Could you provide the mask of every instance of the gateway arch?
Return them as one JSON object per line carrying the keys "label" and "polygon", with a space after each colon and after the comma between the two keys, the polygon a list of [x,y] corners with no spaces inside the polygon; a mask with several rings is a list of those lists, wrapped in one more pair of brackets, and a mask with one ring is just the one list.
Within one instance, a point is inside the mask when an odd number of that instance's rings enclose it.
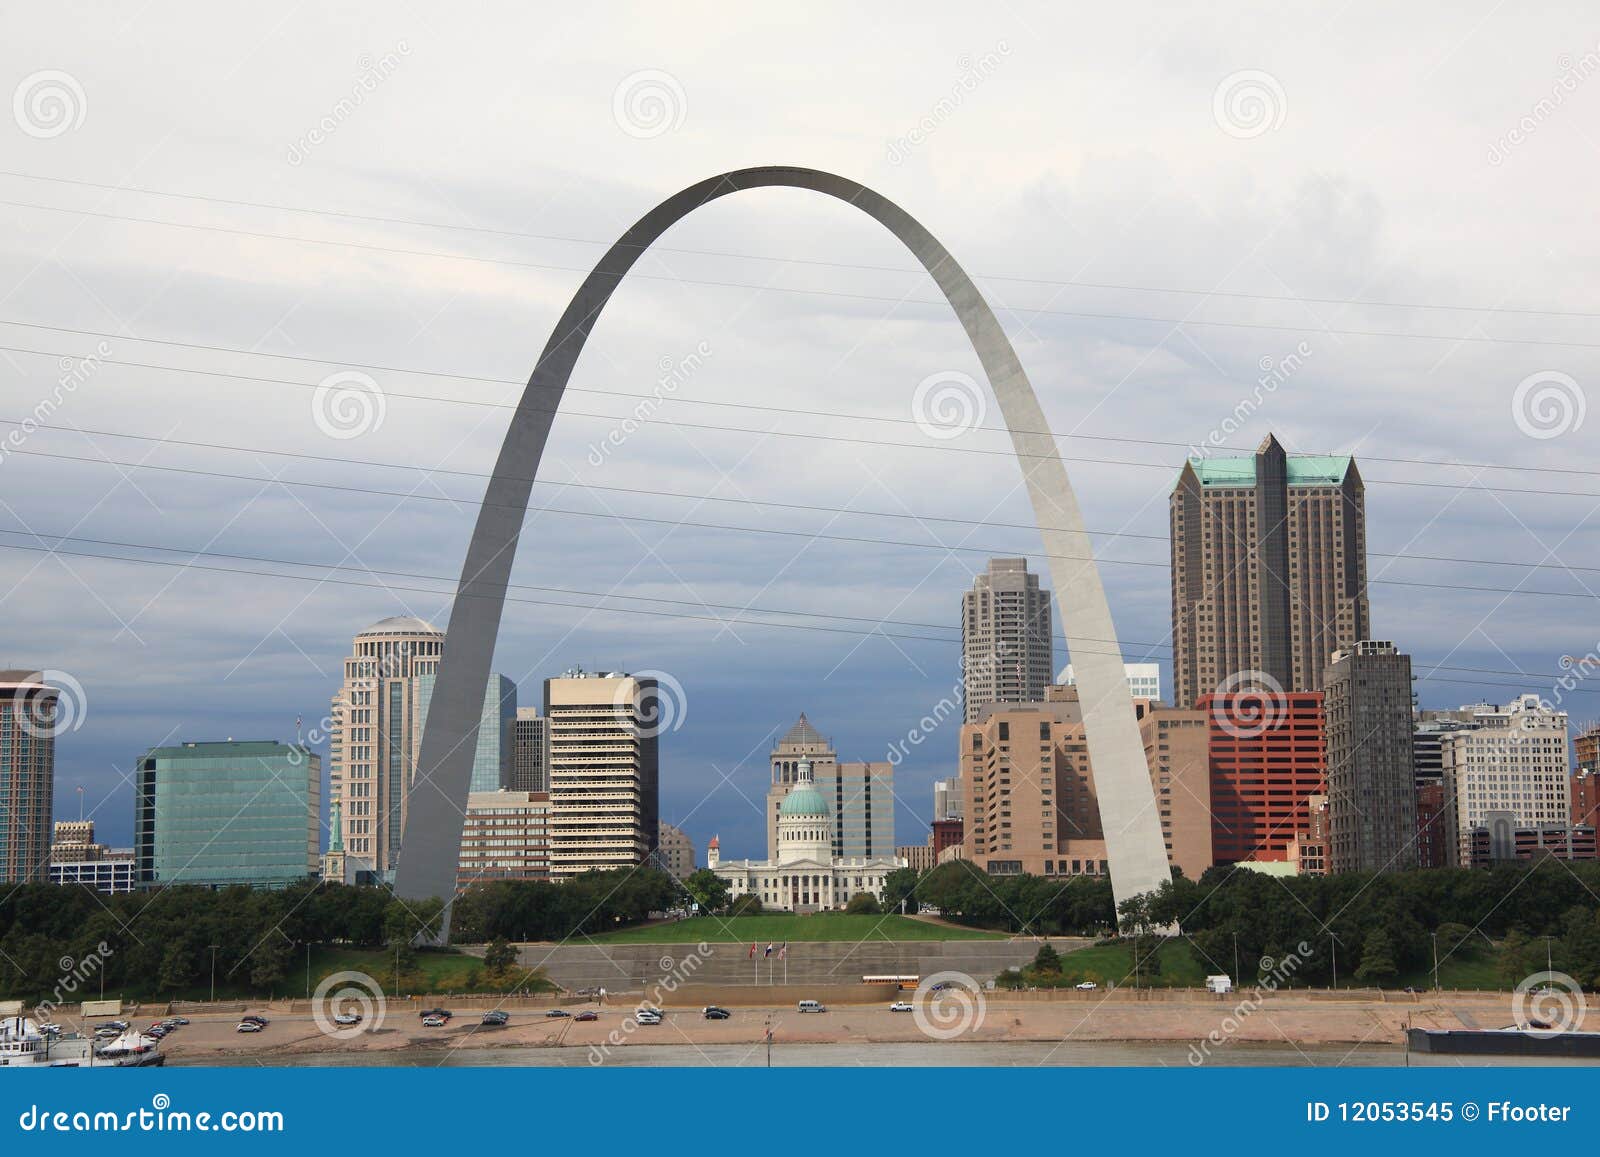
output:
{"label": "gateway arch", "polygon": [[928,271],[954,310],[982,365],[1008,429],[1041,534],[1081,701],[1087,746],[1094,771],[1116,901],[1158,888],[1171,877],[1143,745],[1135,719],[1114,626],[1077,501],[1040,405],[1011,344],[976,286],[939,241],[900,207],[854,180],[808,168],[770,166],[733,171],[701,181],[666,199],[640,219],[605,253],[573,297],[538,359],[500,451],[463,565],[419,755],[395,881],[397,895],[414,899],[453,896],[476,734],[516,548],[545,444],[573,368],[602,309],[633,264],[670,226],[709,201],[749,188],[783,187],[813,190],[857,207],[889,230]]}

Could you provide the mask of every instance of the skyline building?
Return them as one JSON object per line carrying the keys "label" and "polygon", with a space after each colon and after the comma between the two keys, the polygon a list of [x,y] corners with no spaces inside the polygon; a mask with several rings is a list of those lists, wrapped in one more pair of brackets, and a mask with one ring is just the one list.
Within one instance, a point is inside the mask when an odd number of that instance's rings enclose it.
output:
{"label": "skyline building", "polygon": [[478,883],[499,880],[544,880],[550,878],[550,800],[547,793],[501,789],[470,793],[464,821],[457,875],[458,892]]}
{"label": "skyline building", "polygon": [[797,779],[800,762],[810,762],[813,787],[822,794],[829,808],[834,857],[844,859],[875,858],[894,855],[894,810],[893,765],[886,761],[839,761],[831,740],[822,736],[803,713],[773,749],[770,756],[772,779],[767,795],[767,844],[769,860],[778,856],[777,822],[782,802]]}
{"label": "skyline building", "polygon": [[888,873],[906,866],[905,860],[892,856],[837,857],[832,853],[836,842],[830,805],[815,784],[810,759],[800,758],[779,807],[777,853],[764,861],[743,860],[721,861],[719,840],[714,836],[708,845],[708,868],[729,884],[732,898],[754,893],[765,907],[804,913],[845,907],[854,895],[865,892],[881,902]]}
{"label": "skyline building", "polygon": [[1472,705],[1461,709],[1472,714],[1475,727],[1447,734],[1441,747],[1445,783],[1456,812],[1457,863],[1467,867],[1477,860],[1514,858],[1519,833],[1570,826],[1571,782],[1567,713],[1545,706],[1537,694],[1525,694],[1504,706]]}
{"label": "skyline building", "polygon": [[539,707],[530,705],[524,706],[518,705],[513,726],[511,788],[515,791],[531,792],[548,791],[548,731],[545,719],[539,713]]}
{"label": "skyline building", "polygon": [[[1161,701],[1161,680],[1159,663],[1124,663],[1124,671],[1132,698],[1138,700]],[[1058,683],[1065,686],[1077,686],[1073,665],[1068,663],[1059,674]]]}
{"label": "skyline building", "polygon": [[[446,632],[415,616],[392,616],[379,621],[354,635],[351,654],[345,659],[342,685],[333,698],[330,712],[328,813],[330,832],[337,830],[342,878],[350,882],[383,882],[392,878],[408,808],[408,793],[415,780],[419,748]],[[492,673],[485,694],[473,759],[472,790],[495,790],[510,783],[516,687],[507,677]]]}
{"label": "skyline building", "polygon": [[1324,680],[1323,700],[1331,871],[1404,871],[1418,866],[1418,830],[1411,659],[1388,642],[1365,640],[1332,655]]}
{"label": "skyline building", "polygon": [[1039,576],[1029,573],[1025,558],[992,558],[961,598],[963,721],[973,722],[982,706],[999,703],[1023,703],[1043,701],[1054,671],[1051,593],[1040,586]]}
{"label": "skyline building", "polygon": [[563,880],[586,871],[631,867],[647,862],[657,847],[659,818],[658,737],[651,724],[657,692],[655,679],[618,672],[592,673],[576,668],[544,682],[544,713],[548,723],[552,879]]}
{"label": "skyline building", "polygon": [[1323,697],[1321,692],[1303,692],[1265,698],[1255,691],[1201,696],[1196,705],[1207,717],[1214,864],[1288,862],[1298,833],[1311,831],[1311,798],[1326,795]]}
{"label": "skyline building", "polygon": [[279,888],[317,876],[320,866],[321,758],[302,745],[265,741],[230,741],[194,742],[150,748],[135,761],[134,866],[137,887],[151,888],[177,884]]}
{"label": "skyline building", "polygon": [[1242,675],[1286,692],[1321,690],[1330,655],[1370,636],[1366,570],[1364,485],[1353,457],[1292,455],[1270,434],[1251,457],[1192,459],[1185,464],[1170,496],[1170,525],[1174,704],[1191,707],[1200,696],[1236,690]]}
{"label": "skyline building", "polygon": [[0,883],[40,883],[48,881],[51,856],[55,745],[54,726],[60,701],[57,689],[46,684],[42,672],[27,670],[0,670]]}
{"label": "skyline building", "polygon": [[693,842],[682,829],[663,820],[659,825],[658,843],[656,861],[659,867],[680,882],[695,872],[697,856]]}
{"label": "skyline building", "polygon": [[946,779],[936,780],[933,786],[933,821],[963,819],[965,812],[960,777],[957,775]]}

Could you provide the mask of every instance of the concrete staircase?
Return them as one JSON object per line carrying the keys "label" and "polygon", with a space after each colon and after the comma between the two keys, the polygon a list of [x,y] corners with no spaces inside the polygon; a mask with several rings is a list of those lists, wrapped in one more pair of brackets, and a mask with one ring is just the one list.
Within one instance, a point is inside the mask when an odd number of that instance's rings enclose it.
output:
{"label": "concrete staircase", "polygon": [[[659,944],[533,943],[518,946],[524,967],[541,967],[551,979],[569,989],[604,987],[610,992],[638,991],[671,977],[679,983],[728,986],[783,984],[798,985],[858,984],[865,975],[907,975],[925,977],[946,971],[963,973],[982,983],[1005,969],[1031,962],[1042,941],[1034,939],[1009,940],[818,942],[790,942],[786,959],[764,956],[765,942],[751,960],[749,943],[711,943],[703,954],[695,944]],[[1063,954],[1092,942],[1086,940],[1063,938],[1050,941]]]}

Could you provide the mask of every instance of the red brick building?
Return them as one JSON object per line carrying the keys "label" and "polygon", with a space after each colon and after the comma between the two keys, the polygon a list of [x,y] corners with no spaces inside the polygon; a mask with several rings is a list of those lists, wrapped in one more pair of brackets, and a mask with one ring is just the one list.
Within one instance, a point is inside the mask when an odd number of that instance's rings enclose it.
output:
{"label": "red brick building", "polygon": [[1451,866],[1456,840],[1450,830],[1453,822],[1454,810],[1446,805],[1445,787],[1443,783],[1424,783],[1417,786],[1417,839],[1418,866],[1422,868],[1439,868]]}
{"label": "red brick building", "polygon": [[1322,692],[1240,692],[1201,696],[1195,707],[1207,714],[1214,863],[1289,861],[1297,833],[1311,829],[1310,797],[1327,793]]}
{"label": "red brick building", "polygon": [[1598,827],[1600,818],[1600,772],[1581,770],[1570,781],[1571,798],[1570,813],[1570,823],[1575,826]]}
{"label": "red brick building", "polygon": [[962,844],[964,836],[964,821],[960,819],[940,819],[932,822],[932,838],[933,858],[936,865],[939,859],[945,848]]}

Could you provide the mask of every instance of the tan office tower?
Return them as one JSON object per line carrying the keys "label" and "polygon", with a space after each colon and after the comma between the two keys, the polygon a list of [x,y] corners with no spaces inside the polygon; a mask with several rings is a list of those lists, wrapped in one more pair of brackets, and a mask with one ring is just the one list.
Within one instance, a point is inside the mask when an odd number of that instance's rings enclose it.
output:
{"label": "tan office tower", "polygon": [[343,685],[333,700],[330,734],[330,811],[342,826],[346,879],[352,882],[379,882],[393,871],[403,831],[407,791],[414,775],[421,724],[421,675],[435,674],[446,633],[417,617],[399,616],[383,619],[355,636],[352,654],[345,660]]}
{"label": "tan office tower", "polygon": [[1192,459],[1185,464],[1170,500],[1174,704],[1191,707],[1199,696],[1259,682],[1288,691],[1320,691],[1330,656],[1370,635],[1365,553],[1364,486],[1354,460],[1346,456],[1289,456],[1270,434],[1252,457]]}
{"label": "tan office tower", "polygon": [[696,871],[696,852],[692,840],[679,827],[663,821],[659,825],[656,865],[681,882]]}
{"label": "tan office tower", "polygon": [[[1075,688],[1052,687],[1046,702],[984,707],[978,720],[961,728],[961,786],[966,800],[965,857],[990,874],[1105,875],[1107,858],[1094,777]],[[1193,880],[1212,863],[1207,721],[1204,711],[1167,709],[1144,699],[1131,704],[1139,720],[1169,860]]]}
{"label": "tan office tower", "polygon": [[659,719],[656,680],[617,672],[593,673],[575,669],[545,681],[544,703],[549,739],[551,877],[560,881],[588,871],[631,867],[645,862],[657,848],[659,816],[657,733],[649,720]]}
{"label": "tan office tower", "polygon": [[64,720],[57,689],[45,683],[43,673],[26,670],[0,670],[0,883],[43,883],[49,880],[54,769],[54,735]]}
{"label": "tan office tower", "polygon": [[1029,574],[1025,558],[991,558],[986,571],[975,577],[972,589],[962,595],[962,636],[964,721],[974,722],[981,707],[989,704],[1040,702],[1052,680],[1052,618],[1049,592],[1040,588],[1038,575]]}

